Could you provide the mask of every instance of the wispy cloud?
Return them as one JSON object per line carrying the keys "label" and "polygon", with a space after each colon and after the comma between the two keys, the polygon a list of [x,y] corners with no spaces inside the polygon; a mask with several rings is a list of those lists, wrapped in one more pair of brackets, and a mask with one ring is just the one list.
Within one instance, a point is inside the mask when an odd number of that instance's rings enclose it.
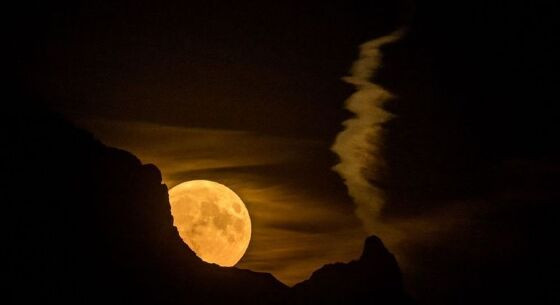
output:
{"label": "wispy cloud", "polygon": [[289,138],[267,136],[251,132],[214,129],[190,128],[185,128],[141,122],[132,122],[105,120],[83,120],[78,123],[92,132],[106,144],[127,150],[132,152],[144,162],[156,164],[162,172],[165,183],[170,187],[182,182],[175,179],[182,173],[195,171],[269,165],[293,162],[299,158],[303,152],[319,144],[318,142]]}
{"label": "wispy cloud", "polygon": [[381,66],[382,54],[380,48],[384,45],[398,40],[402,33],[398,31],[391,34],[367,42],[361,45],[359,58],[353,64],[350,76],[344,78],[345,81],[355,86],[356,90],[346,101],[346,108],[355,114],[354,117],[344,122],[345,129],[337,135],[336,139],[331,149],[340,156],[340,162],[332,168],[343,178],[349,193],[356,205],[356,214],[362,221],[367,232],[371,233],[375,232],[377,218],[383,204],[383,193],[378,187],[370,183],[364,173],[366,170],[375,176],[376,172],[383,163],[379,150],[382,137],[382,124],[391,118],[391,114],[383,109],[383,103],[391,99],[392,94],[373,82],[372,79],[376,71]]}
{"label": "wispy cloud", "polygon": [[327,143],[300,139],[277,137],[241,131],[183,128],[138,122],[125,122],[90,120],[79,123],[90,130],[106,144],[130,151],[140,158],[143,162],[156,164],[161,171],[165,183],[170,187],[187,180],[202,179],[212,180],[226,185],[235,191],[247,205],[252,220],[253,234],[248,250],[237,267],[271,273],[286,284],[292,285],[309,277],[313,271],[328,263],[349,261],[358,257],[361,253],[365,234],[359,221],[352,212],[353,205],[338,177],[330,170],[331,158]]}

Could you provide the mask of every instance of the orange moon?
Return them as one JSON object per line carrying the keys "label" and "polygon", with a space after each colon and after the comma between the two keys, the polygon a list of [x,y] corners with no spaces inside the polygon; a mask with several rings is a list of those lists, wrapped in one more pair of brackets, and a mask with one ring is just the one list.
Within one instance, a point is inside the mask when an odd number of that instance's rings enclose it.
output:
{"label": "orange moon", "polygon": [[204,261],[226,267],[234,266],[243,256],[249,244],[251,237],[251,221],[248,211],[240,197],[227,187],[221,184],[206,180],[192,180],[180,184],[168,190],[174,224],[184,242]]}

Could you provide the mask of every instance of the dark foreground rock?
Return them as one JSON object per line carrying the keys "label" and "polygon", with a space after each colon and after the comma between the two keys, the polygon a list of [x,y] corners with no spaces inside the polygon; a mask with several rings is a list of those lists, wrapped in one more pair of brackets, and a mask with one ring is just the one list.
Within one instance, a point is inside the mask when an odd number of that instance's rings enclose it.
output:
{"label": "dark foreground rock", "polygon": [[300,304],[411,304],[410,298],[404,293],[400,270],[395,258],[384,246],[381,240],[375,236],[369,236],[365,242],[363,253],[360,259],[346,264],[338,263],[326,265],[313,273],[309,280],[300,283],[293,287],[293,294]]}

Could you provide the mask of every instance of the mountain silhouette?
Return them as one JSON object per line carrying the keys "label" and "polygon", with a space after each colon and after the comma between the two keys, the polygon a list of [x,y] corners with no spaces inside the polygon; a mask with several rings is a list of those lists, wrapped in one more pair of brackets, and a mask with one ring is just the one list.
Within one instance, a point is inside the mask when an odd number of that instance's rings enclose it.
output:
{"label": "mountain silhouette", "polygon": [[173,224],[166,186],[156,166],[142,163],[131,153],[104,145],[87,132],[72,125],[62,118],[44,109],[17,116],[7,151],[9,186],[3,205],[9,209],[4,213],[9,233],[7,250],[10,279],[8,286],[12,303],[96,304],[101,303],[163,304],[357,304],[373,302],[377,304],[406,304],[410,302],[403,290],[400,271],[396,261],[377,237],[367,238],[362,258],[351,263],[327,265],[315,272],[310,279],[290,288],[275,279],[272,275],[234,268],[225,268],[203,262],[184,244]]}
{"label": "mountain silhouette", "polygon": [[363,252],[360,259],[346,264],[338,263],[326,265],[313,273],[310,279],[298,284],[293,287],[294,292],[301,304],[351,304],[364,303],[387,304],[412,304],[411,300],[403,291],[402,277],[397,262],[394,257],[384,246],[381,240],[375,236],[371,236],[366,239]]}

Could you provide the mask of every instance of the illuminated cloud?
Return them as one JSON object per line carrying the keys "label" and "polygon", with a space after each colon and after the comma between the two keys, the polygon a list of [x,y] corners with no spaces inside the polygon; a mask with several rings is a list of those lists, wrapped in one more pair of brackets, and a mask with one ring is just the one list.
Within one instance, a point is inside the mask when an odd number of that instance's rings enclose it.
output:
{"label": "illuminated cloud", "polygon": [[270,273],[286,284],[293,285],[309,277],[311,273],[325,264],[336,262],[347,262],[360,256],[365,235],[361,224],[352,211],[353,205],[337,175],[328,168],[332,163],[328,142],[270,136],[242,131],[219,130],[173,127],[141,122],[125,122],[102,120],[87,120],[80,123],[108,145],[128,150],[138,156],[142,162],[156,164],[161,171],[165,183],[170,187],[184,181],[199,179],[212,180],[226,185],[237,193],[247,205],[252,222],[252,238],[246,253],[237,266],[241,268]]}
{"label": "illuminated cloud", "polygon": [[316,141],[270,136],[244,131],[213,129],[175,127],[143,122],[131,122],[108,120],[83,120],[78,123],[91,131],[106,144],[112,146],[124,149],[132,152],[145,163],[152,163],[157,165],[162,172],[164,181],[170,188],[183,181],[180,177],[186,173],[209,170],[258,166],[293,162],[299,158],[301,154],[317,145]]}
{"label": "illuminated cloud", "polygon": [[359,223],[350,211],[333,208],[334,203],[326,198],[313,194],[306,193],[305,186],[298,188],[287,185],[277,185],[273,181],[263,183],[243,183],[237,185],[236,190],[247,204],[252,213],[252,221],[262,230],[254,230],[253,238],[255,242],[254,247],[250,246],[246,256],[238,267],[259,271],[271,272],[279,279],[285,283],[292,285],[305,279],[314,271],[326,264],[334,262],[347,262],[358,257],[362,250],[364,234]]}
{"label": "illuminated cloud", "polygon": [[356,215],[362,220],[365,230],[369,233],[374,233],[376,226],[376,220],[383,204],[383,195],[380,189],[370,183],[364,173],[366,170],[374,176],[383,162],[379,149],[382,135],[382,124],[390,119],[391,115],[382,108],[383,104],[392,97],[391,93],[371,81],[381,63],[382,55],[380,48],[384,45],[398,40],[402,33],[398,31],[389,35],[369,41],[361,45],[359,58],[353,64],[350,76],[344,78],[345,81],[355,86],[356,90],[345,102],[346,109],[354,113],[354,117],[343,122],[345,129],[337,135],[335,142],[331,148],[340,158],[340,162],[332,168],[343,178],[349,193],[356,205]]}

